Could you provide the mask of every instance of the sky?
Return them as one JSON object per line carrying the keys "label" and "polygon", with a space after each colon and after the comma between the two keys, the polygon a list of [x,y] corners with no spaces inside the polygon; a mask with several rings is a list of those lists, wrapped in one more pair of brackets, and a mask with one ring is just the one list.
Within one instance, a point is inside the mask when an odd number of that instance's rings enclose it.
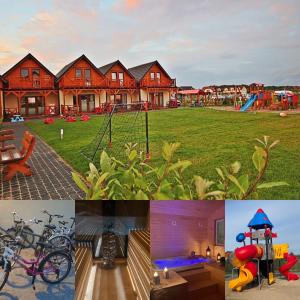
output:
{"label": "sky", "polygon": [[300,79],[300,0],[254,0],[250,1],[242,0],[115,0],[25,0],[0,0],[0,74],[4,72],[29,52],[42,61],[54,74],[66,64],[84,53],[98,66],[120,59],[126,67],[130,67],[158,59],[173,79],[177,78],[177,85],[192,85],[197,88],[212,84],[236,84],[256,82],[262,82],[268,85],[300,85]]}
{"label": "sky", "polygon": [[[273,232],[277,233],[278,237],[273,240],[273,244],[288,243],[289,245],[289,251],[300,255],[300,234],[299,230],[300,226],[300,220],[299,216],[300,208],[300,201],[290,200],[276,200],[272,201],[268,200],[259,200],[237,201],[226,201],[225,210],[225,228],[226,236],[225,247],[226,251],[231,251],[238,247],[240,247],[244,244],[236,242],[236,235],[241,232],[248,232],[249,230],[247,226],[249,222],[253,217],[258,209],[261,208],[267,215],[273,226]],[[246,244],[249,244],[249,238],[246,238]]]}

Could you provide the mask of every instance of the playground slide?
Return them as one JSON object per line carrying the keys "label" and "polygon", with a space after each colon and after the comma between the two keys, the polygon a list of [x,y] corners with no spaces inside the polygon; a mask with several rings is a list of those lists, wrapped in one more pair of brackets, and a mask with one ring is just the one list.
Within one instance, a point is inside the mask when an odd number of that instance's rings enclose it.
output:
{"label": "playground slide", "polygon": [[228,283],[230,288],[237,291],[241,291],[243,287],[252,282],[257,274],[257,267],[255,263],[249,260],[252,258],[258,258],[262,256],[263,252],[262,248],[258,245],[248,245],[235,249],[234,255],[232,261],[232,265],[239,268],[239,278],[233,279]]}
{"label": "playground slide", "polygon": [[230,281],[229,284],[229,286],[230,288],[239,292],[241,291],[243,286],[245,286],[254,280],[254,278],[250,270],[248,270],[245,266],[241,266],[239,270],[239,277]]}
{"label": "playground slide", "polygon": [[294,280],[298,280],[299,278],[300,277],[296,274],[288,271],[298,262],[298,261],[297,257],[292,254],[285,253],[284,256],[285,260],[286,258],[287,263],[286,263],[279,268],[279,272],[288,279],[288,281]]}
{"label": "playground slide", "polygon": [[257,97],[257,95],[256,94],[252,94],[245,104],[241,107],[240,111],[243,112],[247,111],[252,104],[256,101]]}

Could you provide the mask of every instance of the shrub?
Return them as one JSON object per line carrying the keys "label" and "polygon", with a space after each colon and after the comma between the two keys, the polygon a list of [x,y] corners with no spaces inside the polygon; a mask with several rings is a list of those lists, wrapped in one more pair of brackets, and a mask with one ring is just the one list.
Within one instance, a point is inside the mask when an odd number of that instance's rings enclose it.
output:
{"label": "shrub", "polygon": [[269,188],[286,185],[284,181],[276,182],[263,182],[263,178],[267,169],[269,162],[271,149],[277,145],[278,141],[269,144],[269,137],[264,136],[263,140],[255,139],[260,144],[255,146],[255,150],[252,156],[253,165],[256,171],[256,177],[251,181],[248,174],[241,174],[241,163],[237,161],[226,167],[215,168],[219,179],[216,181],[208,180],[196,174],[192,180],[186,181],[184,177],[185,170],[191,166],[191,162],[187,160],[174,160],[174,156],[180,145],[179,143],[164,143],[162,150],[162,155],[164,163],[157,167],[153,167],[148,163],[144,162],[143,153],[136,150],[136,144],[125,144],[126,161],[117,160],[115,157],[110,157],[104,150],[100,156],[100,170],[97,169],[93,163],[88,164],[90,169],[84,181],[78,173],[72,173],[73,178],[77,185],[86,194],[85,198],[89,200],[105,199],[110,200],[169,200],[173,199],[180,200],[213,200],[236,199],[257,199],[259,190]]}

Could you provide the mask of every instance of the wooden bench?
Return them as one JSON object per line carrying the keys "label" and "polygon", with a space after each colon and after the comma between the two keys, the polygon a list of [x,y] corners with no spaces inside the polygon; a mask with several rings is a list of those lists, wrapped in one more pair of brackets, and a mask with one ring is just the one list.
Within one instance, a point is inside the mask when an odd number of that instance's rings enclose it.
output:
{"label": "wooden bench", "polygon": [[15,140],[14,132],[15,131],[11,129],[8,129],[4,130],[0,130],[0,152],[15,148],[15,145],[5,145],[5,142],[12,140]]}
{"label": "wooden bench", "polygon": [[27,176],[33,175],[29,165],[26,163],[32,153],[35,143],[35,137],[25,130],[24,136],[22,142],[22,148],[20,151],[16,148],[5,150],[7,151],[0,152],[0,164],[5,165],[4,171],[5,175],[4,180],[10,181],[15,175],[19,172]]}
{"label": "wooden bench", "polygon": [[79,300],[84,299],[89,278],[89,275],[93,264],[92,249],[88,247],[78,247],[76,248],[75,257],[75,281],[76,299]]}

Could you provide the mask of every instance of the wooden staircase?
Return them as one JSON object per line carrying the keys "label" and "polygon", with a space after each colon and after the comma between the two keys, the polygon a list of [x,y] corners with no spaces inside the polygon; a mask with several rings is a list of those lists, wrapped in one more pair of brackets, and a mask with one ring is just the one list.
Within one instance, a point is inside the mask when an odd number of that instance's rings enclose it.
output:
{"label": "wooden staircase", "polygon": [[198,269],[179,272],[179,275],[183,277],[184,279],[188,281],[188,288],[189,300],[223,300],[222,296],[218,293],[218,282],[211,278],[211,272],[205,269]]}

